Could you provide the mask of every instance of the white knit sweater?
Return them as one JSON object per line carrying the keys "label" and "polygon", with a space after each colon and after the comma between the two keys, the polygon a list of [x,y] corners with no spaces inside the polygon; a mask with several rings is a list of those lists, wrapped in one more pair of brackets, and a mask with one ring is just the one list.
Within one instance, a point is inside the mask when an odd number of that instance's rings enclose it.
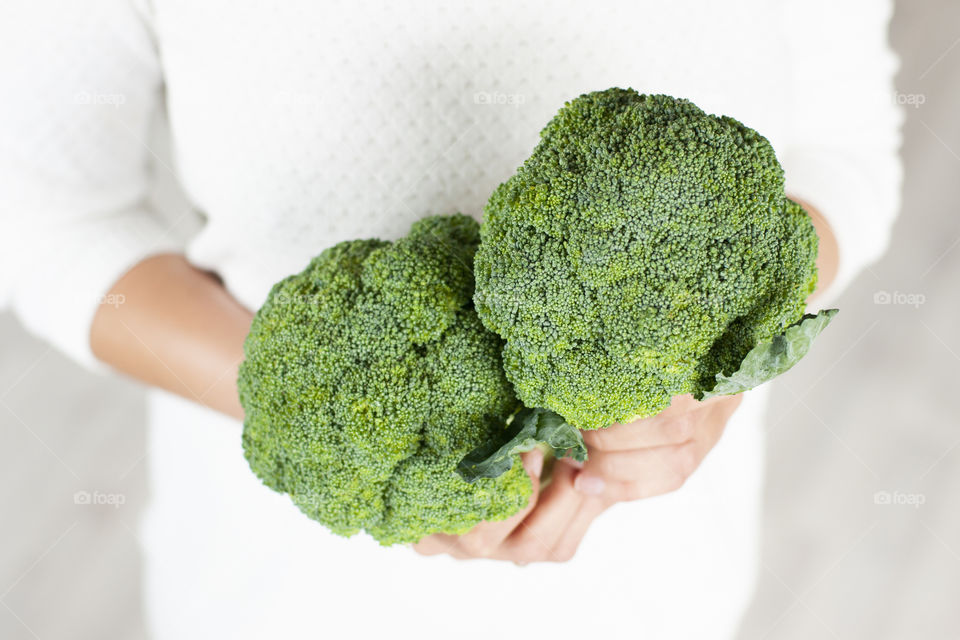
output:
{"label": "white knit sweater", "polygon": [[[529,155],[541,128],[565,101],[589,90],[621,86],[688,97],[709,112],[731,114],[771,138],[782,160],[791,192],[822,208],[839,235],[842,254],[837,290],[882,250],[899,201],[898,115],[891,81],[896,66],[884,34],[891,3],[877,0],[696,2],[508,1],[463,4],[441,0],[374,2],[246,2],[167,0],[23,0],[1,23],[3,91],[0,101],[0,203],[4,238],[0,301],[9,300],[29,328],[86,363],[93,363],[88,344],[88,326],[102,295],[127,268],[153,252],[182,249],[199,266],[216,270],[243,304],[256,309],[273,281],[300,268],[321,249],[344,239],[367,236],[396,237],[421,215],[459,211],[479,216],[486,197]],[[191,212],[176,211],[171,224],[143,205],[153,176],[152,172],[175,172],[205,223],[198,234],[179,238]],[[155,160],[150,128],[164,110],[170,114],[176,165]]]}
{"label": "white knit sweater", "polygon": [[[128,268],[154,252],[185,251],[194,264],[219,272],[232,294],[254,310],[275,280],[299,270],[324,247],[353,237],[396,237],[423,215],[460,211],[479,217],[488,194],[532,151],[540,129],[565,101],[587,91],[620,86],[690,98],[707,111],[734,116],[771,139],[785,168],[789,192],[819,207],[838,235],[842,259],[835,292],[884,249],[899,200],[899,123],[892,82],[897,63],[885,40],[891,0],[650,0],[424,1],[22,0],[5,4],[0,17],[0,305],[8,302],[30,329],[92,367],[88,325],[104,293]],[[466,638],[496,623],[520,625],[528,605],[556,622],[570,609],[544,586],[586,590],[570,601],[581,609],[560,627],[627,637],[723,638],[732,632],[751,586],[761,456],[758,395],[749,395],[723,440],[681,492],[619,509],[595,525],[576,562],[562,571],[407,559],[329,537],[255,482],[241,457],[235,424],[176,401],[154,415],[168,424],[152,431],[153,531],[147,535],[149,611],[162,637],[301,637],[339,615],[363,629],[393,628],[391,616],[423,610],[419,629],[443,629],[449,618]],[[149,205],[151,186],[172,173],[183,187],[190,206],[161,211]],[[466,625],[461,590],[485,585],[493,600]],[[173,162],[154,146],[152,130],[168,117]],[[378,604],[353,609],[366,596]]]}

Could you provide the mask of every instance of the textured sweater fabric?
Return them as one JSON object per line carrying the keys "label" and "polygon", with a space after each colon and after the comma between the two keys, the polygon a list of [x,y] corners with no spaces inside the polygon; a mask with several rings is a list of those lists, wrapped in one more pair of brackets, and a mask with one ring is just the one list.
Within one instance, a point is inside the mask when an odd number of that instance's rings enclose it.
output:
{"label": "textured sweater fabric", "polygon": [[[840,244],[840,270],[829,299],[883,252],[898,208],[901,170],[897,156],[900,120],[891,82],[897,65],[886,39],[890,0],[556,1],[226,2],[222,0],[25,0],[6,4],[0,23],[0,150],[0,305],[9,304],[29,329],[94,369],[89,343],[90,320],[112,284],[136,262],[159,252],[183,251],[195,265],[218,272],[229,291],[251,310],[260,306],[273,282],[302,268],[323,248],[354,237],[396,238],[424,215],[461,211],[479,218],[486,198],[531,153],[540,129],[565,101],[587,91],[619,86],[689,98],[708,112],[733,116],[770,138],[785,168],[788,192],[816,206],[829,219]],[[540,629],[568,609],[542,581],[563,583],[577,617],[609,616],[583,628],[624,637],[722,638],[732,633],[751,590],[760,477],[760,392],[695,477],[677,494],[618,508],[593,530],[579,559],[565,569],[468,568],[444,559],[425,561],[328,536],[254,481],[240,456],[237,424],[158,393],[154,400],[151,464],[155,501],[147,521],[148,607],[157,637],[251,637],[283,629],[279,637],[315,637],[317,629],[390,630],[391,612],[421,608],[423,630],[451,628],[470,638],[498,622]],[[150,198],[156,182],[173,178],[187,200],[165,211]],[[527,605],[493,611],[484,606],[484,587]],[[172,159],[159,152],[153,139],[158,122],[168,122]],[[365,588],[376,601],[360,608]],[[448,595],[465,589],[459,604]]]}
{"label": "textured sweater fabric", "polygon": [[[3,21],[4,83],[0,202],[4,241],[0,300],[8,301],[31,330],[91,366],[88,327],[102,296],[125,270],[149,254],[180,249],[197,265],[218,271],[232,293],[251,309],[259,306],[274,281],[303,267],[320,249],[345,239],[367,236],[396,237],[423,215],[459,211],[479,217],[488,194],[532,151],[540,129],[564,102],[586,91],[621,86],[690,98],[708,112],[730,114],[770,137],[784,165],[789,190],[822,209],[839,235],[842,265],[836,291],[883,250],[899,201],[898,112],[893,97],[894,60],[884,34],[891,3],[866,0],[816,3],[748,1],[720,3],[495,2],[464,4],[439,1],[250,3],[106,0],[24,2]],[[189,238],[178,238],[182,220],[162,220],[144,204],[152,179],[150,164],[156,172],[174,172],[205,224]],[[175,148],[175,164],[156,161],[150,142],[151,125],[167,111]]]}

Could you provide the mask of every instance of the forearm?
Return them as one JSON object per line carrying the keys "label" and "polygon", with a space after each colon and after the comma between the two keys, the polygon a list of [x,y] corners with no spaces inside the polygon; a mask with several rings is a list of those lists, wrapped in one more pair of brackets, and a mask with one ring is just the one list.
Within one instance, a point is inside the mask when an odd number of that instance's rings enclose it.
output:
{"label": "forearm", "polygon": [[803,199],[791,196],[791,199],[801,205],[811,218],[819,239],[819,245],[817,261],[818,278],[817,289],[813,295],[815,297],[832,283],[837,274],[839,251],[836,238],[827,220],[818,210]]}
{"label": "forearm", "polygon": [[192,266],[181,255],[160,255],[143,260],[122,277],[111,289],[112,300],[122,300],[122,304],[102,305],[95,316],[91,330],[91,347],[97,358],[119,370],[150,385],[162,388],[231,416],[242,418],[236,387],[237,369],[243,358],[243,342],[249,330],[252,314],[233,298],[215,277]]}

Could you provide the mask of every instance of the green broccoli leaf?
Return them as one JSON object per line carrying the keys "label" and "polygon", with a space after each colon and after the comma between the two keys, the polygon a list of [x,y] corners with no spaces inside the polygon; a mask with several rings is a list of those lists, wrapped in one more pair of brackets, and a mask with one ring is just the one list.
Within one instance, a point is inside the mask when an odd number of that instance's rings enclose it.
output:
{"label": "green broccoli leaf", "polygon": [[473,450],[462,459],[457,468],[457,472],[468,482],[473,482],[479,478],[495,478],[512,469],[515,454],[530,451],[542,443],[549,445],[557,458],[569,456],[581,462],[587,459],[587,450],[580,432],[577,428],[569,424],[559,415],[549,410],[540,408],[525,408],[516,414],[509,426],[499,437],[490,440]]}
{"label": "green broccoli leaf", "polygon": [[712,389],[703,393],[699,400],[704,400],[714,396],[736,394],[756,387],[787,371],[807,353],[815,339],[829,323],[839,310],[836,309],[821,310],[817,315],[807,314],[798,322],[788,327],[785,332],[759,344],[750,350],[740,365],[739,369],[729,376],[718,373],[716,377],[716,383]]}

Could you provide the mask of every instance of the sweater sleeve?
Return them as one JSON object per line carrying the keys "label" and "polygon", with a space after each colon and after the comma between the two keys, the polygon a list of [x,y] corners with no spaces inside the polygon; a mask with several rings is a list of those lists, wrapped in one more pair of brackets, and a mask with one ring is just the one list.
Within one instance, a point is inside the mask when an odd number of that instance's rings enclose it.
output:
{"label": "sweater sleeve", "polygon": [[0,160],[0,212],[0,274],[0,305],[8,304],[30,330],[89,367],[100,368],[89,347],[90,324],[99,304],[123,304],[123,299],[109,299],[104,296],[124,272],[149,255],[183,249],[169,231],[145,206],[150,181],[147,140],[161,93],[159,62],[143,15],[127,0],[97,0],[88,3],[69,0],[14,1],[17,11],[10,19],[0,21],[0,54],[4,94],[0,100],[0,148],[5,149]]}
{"label": "sweater sleeve", "polygon": [[888,43],[887,32],[893,4],[891,0],[787,0],[784,5],[784,32],[789,34],[791,87],[791,118],[781,157],[785,171],[787,192],[812,204],[828,219],[839,244],[839,268],[835,281],[826,291],[823,299],[834,299],[861,270],[877,259],[886,248],[900,203],[902,169],[899,157],[901,110],[897,105],[893,79],[899,63]]}

